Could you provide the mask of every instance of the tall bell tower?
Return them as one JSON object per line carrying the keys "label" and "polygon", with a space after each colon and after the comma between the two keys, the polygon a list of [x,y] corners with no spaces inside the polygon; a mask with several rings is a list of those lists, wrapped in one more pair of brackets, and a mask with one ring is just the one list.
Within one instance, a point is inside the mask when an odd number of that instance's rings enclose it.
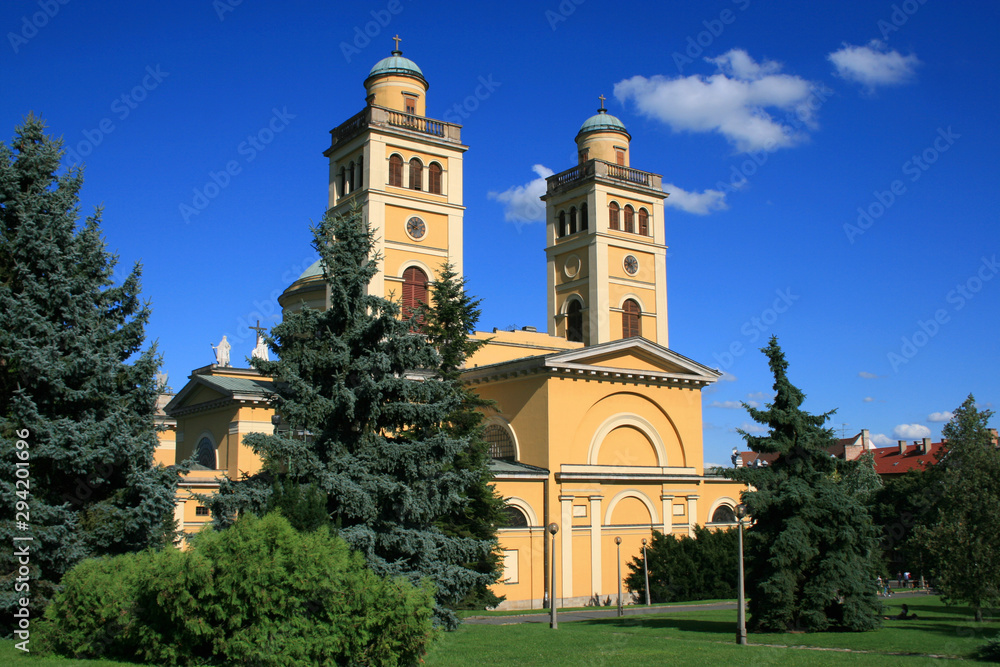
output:
{"label": "tall bell tower", "polygon": [[331,145],[323,154],[329,159],[329,209],[343,214],[358,206],[375,232],[377,252],[381,255],[380,270],[369,286],[370,293],[404,300],[425,300],[427,283],[434,280],[442,264],[448,262],[462,275],[463,213],[463,154],[469,148],[461,143],[460,126],[426,117],[428,83],[418,65],[401,54],[398,35],[392,54],[375,64],[365,81],[366,107],[331,131]]}
{"label": "tall bell tower", "polygon": [[600,110],[584,122],[577,135],[578,165],[547,178],[546,213],[549,334],[592,345],[639,335],[668,348],[666,255],[662,176],[630,168],[630,135],[621,121],[607,112],[602,94]]}

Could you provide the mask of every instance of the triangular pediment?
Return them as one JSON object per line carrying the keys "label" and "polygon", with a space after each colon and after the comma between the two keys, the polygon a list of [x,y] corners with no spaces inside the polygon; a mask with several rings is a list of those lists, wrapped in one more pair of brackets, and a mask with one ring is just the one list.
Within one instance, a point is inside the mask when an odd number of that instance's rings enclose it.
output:
{"label": "triangular pediment", "polygon": [[716,381],[721,376],[719,372],[692,360],[669,349],[642,338],[631,338],[545,356],[546,367],[605,373],[620,373],[688,379],[708,383]]}
{"label": "triangular pediment", "polygon": [[273,384],[270,379],[266,379],[251,371],[241,373],[239,369],[216,369],[212,366],[213,372],[204,372],[206,369],[199,369],[192,374],[188,382],[164,408],[165,412],[171,415],[186,411],[195,410],[200,406],[212,406],[227,401],[266,401],[268,396],[273,392]]}

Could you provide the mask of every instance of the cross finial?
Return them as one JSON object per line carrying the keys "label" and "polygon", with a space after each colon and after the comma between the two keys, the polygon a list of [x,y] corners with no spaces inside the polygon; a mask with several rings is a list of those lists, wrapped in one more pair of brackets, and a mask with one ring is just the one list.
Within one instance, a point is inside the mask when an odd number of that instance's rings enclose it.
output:
{"label": "cross finial", "polygon": [[399,43],[402,39],[397,35],[392,38],[394,40],[395,44],[395,50],[399,52]]}
{"label": "cross finial", "polygon": [[599,97],[599,99],[601,102],[601,106],[599,110],[601,111],[605,111],[604,100],[605,102],[606,98],[602,93]]}

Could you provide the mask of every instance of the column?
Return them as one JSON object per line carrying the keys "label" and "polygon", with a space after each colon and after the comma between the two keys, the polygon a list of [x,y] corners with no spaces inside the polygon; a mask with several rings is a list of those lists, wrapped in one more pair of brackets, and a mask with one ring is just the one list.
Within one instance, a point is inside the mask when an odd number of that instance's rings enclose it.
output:
{"label": "column", "polygon": [[604,496],[598,495],[589,496],[590,503],[591,525],[591,553],[592,595],[599,595],[601,591],[602,559],[602,530],[601,501]]}
{"label": "column", "polygon": [[688,526],[688,533],[692,538],[694,535],[694,528],[697,521],[697,501],[699,497],[698,495],[688,495],[687,498]]}
{"label": "column", "polygon": [[574,495],[559,495],[561,506],[561,546],[560,561],[562,573],[562,583],[557,597],[563,599],[569,598],[573,596],[572,584],[573,576],[572,542],[573,525],[572,510]]}
{"label": "column", "polygon": [[664,535],[668,535],[672,533],[673,516],[673,500],[674,496],[671,494],[661,494],[662,510],[662,532]]}

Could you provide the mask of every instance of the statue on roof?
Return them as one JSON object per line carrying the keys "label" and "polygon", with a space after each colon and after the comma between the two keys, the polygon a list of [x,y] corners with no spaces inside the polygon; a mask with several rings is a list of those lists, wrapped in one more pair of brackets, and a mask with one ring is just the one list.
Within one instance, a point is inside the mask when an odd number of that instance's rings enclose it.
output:
{"label": "statue on roof", "polygon": [[259,327],[259,319],[256,327],[249,327],[256,332],[256,341],[255,346],[251,354],[251,359],[259,359],[265,361],[269,361],[269,355],[267,345],[265,341],[264,334],[265,328]]}
{"label": "statue on roof", "polygon": [[223,367],[230,367],[230,354],[231,346],[227,339],[226,335],[223,336],[218,346],[212,345],[210,344],[216,355],[216,364]]}

